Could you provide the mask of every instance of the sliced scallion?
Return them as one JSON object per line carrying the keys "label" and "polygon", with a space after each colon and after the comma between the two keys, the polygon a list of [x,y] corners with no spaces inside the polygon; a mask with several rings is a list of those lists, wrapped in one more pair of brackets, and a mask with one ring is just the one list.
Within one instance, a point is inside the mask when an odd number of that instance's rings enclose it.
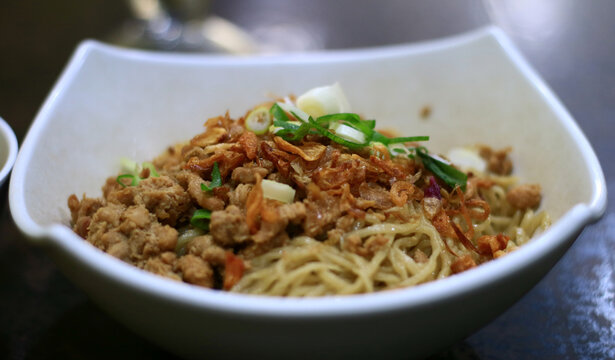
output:
{"label": "sliced scallion", "polygon": [[216,162],[215,162],[212,170],[211,177],[212,179],[209,186],[208,186],[203,183],[201,183],[201,190],[203,191],[207,191],[207,192],[211,191],[215,188],[220,187],[222,184],[221,175],[219,169],[218,163]]}
{"label": "sliced scallion", "polygon": [[401,137],[391,138],[388,140],[388,144],[393,144],[409,142],[427,141],[429,140],[429,136],[416,136],[412,137]]}
{"label": "sliced scallion", "polygon": [[279,126],[281,125],[276,125],[275,121],[279,121],[283,122],[288,123],[290,120],[286,114],[285,110],[281,108],[279,104],[278,103],[274,103],[270,109],[270,113],[273,117],[274,121],[274,125]]}
{"label": "sliced scallion", "polygon": [[368,145],[368,142],[360,143],[356,143],[345,139],[331,132],[320,125],[314,120],[310,118],[310,122],[311,126],[317,130],[320,135],[324,136],[337,143],[352,149],[359,149],[364,147]]}
{"label": "sliced scallion", "polygon": [[[137,186],[142,179],[145,179],[140,177],[140,174],[143,169],[149,169],[149,177],[160,177],[153,164],[149,162],[143,162],[140,167],[135,161],[127,158],[121,158],[120,163],[122,170],[128,173],[120,175],[116,178],[116,182],[117,182],[124,187],[129,186]],[[126,185],[122,180],[130,177],[131,181],[130,185]]]}
{"label": "sliced scallion", "polygon": [[332,123],[329,128],[334,131],[336,135],[341,137],[349,141],[357,143],[366,143],[366,137],[364,133],[350,126],[340,123]]}
{"label": "sliced scallion", "polygon": [[150,176],[153,177],[159,177],[159,175],[155,168],[153,164],[149,162],[143,162],[142,164],[142,168],[144,169],[146,168],[150,170]]}
{"label": "sliced scallion", "polygon": [[245,120],[245,126],[247,130],[251,131],[257,135],[261,135],[265,134],[268,130],[272,122],[272,117],[268,107],[264,106],[259,106],[248,113]]}
{"label": "sliced scallion", "polygon": [[467,182],[467,175],[461,171],[452,166],[434,158],[423,148],[417,148],[416,153],[420,158],[426,168],[432,172],[443,181],[452,188],[459,186],[463,192],[465,191]]}
{"label": "sliced scallion", "polygon": [[211,217],[211,213],[209,210],[203,209],[197,209],[194,213],[190,220],[190,224],[194,227],[202,230],[207,231],[209,230],[209,224]]}
{"label": "sliced scallion", "polygon": [[[122,186],[122,187],[133,186],[137,186],[139,182],[139,177],[132,174],[122,174],[124,175],[120,175],[116,178],[116,182]],[[131,179],[130,185],[126,185],[122,180],[124,179]]]}

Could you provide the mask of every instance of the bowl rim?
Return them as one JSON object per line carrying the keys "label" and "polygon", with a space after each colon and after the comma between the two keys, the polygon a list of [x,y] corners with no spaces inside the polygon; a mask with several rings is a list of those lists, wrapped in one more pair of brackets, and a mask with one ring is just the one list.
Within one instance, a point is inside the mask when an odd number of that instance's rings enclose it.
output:
{"label": "bowl rim", "polygon": [[[546,256],[567,241],[567,237],[580,231],[585,225],[600,218],[606,209],[606,182],[596,155],[582,131],[559,100],[523,57],[503,31],[493,25],[463,34],[424,42],[371,48],[269,56],[237,57],[222,55],[171,54],[119,48],[90,40],[81,43],[38,113],[22,145],[11,178],[9,197],[11,213],[18,228],[35,243],[51,247],[68,255],[114,282],[151,296],[187,307],[236,315],[283,318],[316,317],[335,317],[365,315],[425,305],[454,298],[504,278]],[[223,66],[234,66],[284,63],[291,64],[364,60],[426,52],[471,44],[488,39],[507,56],[553,111],[580,148],[584,159],[587,163],[593,180],[590,202],[576,204],[545,232],[513,253],[461,274],[409,288],[359,295],[317,298],[285,298],[228,293],[171,281],[137,268],[105,254],[80,238],[65,225],[55,224],[40,226],[31,218],[26,208],[23,185],[36,142],[55,107],[55,101],[71,82],[92,53],[101,52],[110,56],[137,61]]]}
{"label": "bowl rim", "polygon": [[8,152],[6,160],[0,169],[0,185],[8,178],[9,173],[13,167],[17,157],[18,151],[18,142],[16,136],[14,132],[8,123],[0,116],[0,136],[6,141]]}

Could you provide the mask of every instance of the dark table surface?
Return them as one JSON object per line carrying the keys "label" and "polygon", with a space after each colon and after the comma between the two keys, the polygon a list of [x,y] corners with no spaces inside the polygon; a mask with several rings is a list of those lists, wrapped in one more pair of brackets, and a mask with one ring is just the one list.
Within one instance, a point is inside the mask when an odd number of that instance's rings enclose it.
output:
{"label": "dark table surface", "polygon": [[[362,47],[425,40],[468,30],[493,22],[502,27],[564,103],[592,143],[602,165],[610,189],[608,210],[600,221],[587,227],[562,259],[538,285],[501,316],[464,340],[435,355],[433,359],[577,359],[615,359],[615,161],[615,39],[615,2],[610,0],[496,1],[401,1],[303,1],[264,0],[260,1],[219,1],[212,4],[211,11],[240,25],[269,48],[301,50]],[[11,221],[5,184],[0,191],[0,359],[167,358],[172,356],[127,330],[104,313],[62,275],[42,250],[29,244]],[[112,33],[124,28],[129,14],[126,2],[61,0],[49,1],[4,1],[0,1],[0,114],[13,128],[20,142],[24,138],[30,123],[78,42],[85,38],[109,39]]]}

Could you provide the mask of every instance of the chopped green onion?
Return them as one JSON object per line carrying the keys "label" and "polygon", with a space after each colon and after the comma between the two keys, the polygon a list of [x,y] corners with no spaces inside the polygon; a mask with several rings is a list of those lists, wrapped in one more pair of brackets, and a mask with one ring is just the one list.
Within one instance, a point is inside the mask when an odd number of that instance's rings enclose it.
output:
{"label": "chopped green onion", "polygon": [[141,166],[132,160],[127,158],[121,158],[120,162],[122,170],[129,173],[120,175],[116,178],[116,182],[117,182],[124,187],[128,186],[121,180],[126,178],[130,178],[131,180],[130,186],[137,186],[141,180],[144,180],[140,176],[141,171],[146,168],[150,170],[150,177],[160,177],[153,164],[149,162],[143,162]]}
{"label": "chopped green onion", "polygon": [[452,188],[459,186],[465,192],[467,180],[467,175],[454,167],[441,161],[436,159],[430,155],[428,153],[425,148],[416,148],[416,153],[421,159],[425,167],[432,172]]}
{"label": "chopped green onion", "polygon": [[287,103],[278,102],[277,104],[276,102],[277,107],[278,107],[285,112],[288,113],[292,114],[295,119],[297,120],[306,121],[309,119],[310,115],[307,114],[297,107],[291,104]]}
{"label": "chopped green onion", "polygon": [[123,171],[133,175],[137,176],[139,172],[139,165],[134,161],[128,158],[124,157],[120,158],[120,166],[122,170]]}
{"label": "chopped green onion", "polygon": [[150,170],[150,176],[153,177],[159,177],[159,175],[156,170],[153,164],[149,162],[143,162],[142,164],[142,168],[144,169],[146,168]]}
{"label": "chopped green onion", "polygon": [[314,120],[310,117],[309,121],[312,127],[316,129],[322,136],[324,136],[337,143],[352,149],[359,149],[364,147],[368,145],[368,142],[361,143],[357,143],[349,141],[341,137],[334,134],[327,129],[321,126]]}
{"label": "chopped green onion", "polygon": [[261,106],[254,109],[246,116],[245,125],[246,129],[253,132],[257,135],[261,135],[265,134],[268,130],[272,122],[272,117],[269,110],[266,106]]}
{"label": "chopped green onion", "polygon": [[196,228],[206,231],[210,230],[209,229],[209,221],[211,218],[211,213],[209,210],[203,209],[197,209],[194,213],[190,220],[190,224]]}
{"label": "chopped green onion", "polygon": [[302,139],[306,135],[310,132],[311,128],[310,124],[308,123],[303,123],[297,130],[293,136],[288,138],[287,140],[290,141],[298,141]]}
{"label": "chopped green onion", "polygon": [[299,122],[297,122],[285,121],[276,119],[273,121],[273,125],[288,130],[298,130],[301,125]]}
{"label": "chopped green onion", "polygon": [[278,103],[274,103],[270,109],[270,114],[273,116],[274,120],[274,125],[279,126],[281,125],[276,125],[276,120],[288,123],[290,120],[286,114],[286,112],[282,109]]}
{"label": "chopped green onion", "polygon": [[378,142],[383,144],[388,147],[389,141],[390,138],[389,138],[382,134],[376,131],[374,131],[374,132],[372,135],[371,142]]}
{"label": "chopped green onion", "polygon": [[131,179],[131,183],[128,185],[133,186],[137,186],[139,182],[139,178],[136,176],[132,174],[122,174],[124,175],[120,175],[116,178],[116,182],[122,186],[124,188],[128,186],[121,180],[127,178]]}
{"label": "chopped green onion", "polygon": [[213,168],[211,175],[212,179],[209,186],[208,186],[203,183],[201,183],[201,190],[204,191],[211,191],[215,188],[220,187],[222,184],[221,176],[217,162],[215,162]]}
{"label": "chopped green onion", "polygon": [[[273,125],[274,133],[288,141],[299,141],[306,135],[312,133],[327,137],[333,141],[352,149],[358,149],[366,146],[372,142],[380,142],[387,146],[391,144],[419,141],[425,141],[429,140],[429,136],[424,136],[389,138],[381,134],[374,130],[376,124],[375,120],[362,120],[358,114],[352,113],[342,113],[328,114],[318,117],[315,121],[311,116],[307,116],[307,120],[302,112],[298,113],[296,108],[291,105],[283,103],[276,103],[269,109],[270,113],[273,117]],[[300,126],[295,121],[291,122],[287,112],[300,121]]]}
{"label": "chopped green onion", "polygon": [[340,122],[341,121],[362,132],[367,138],[371,137],[375,127],[375,120],[362,120],[358,114],[352,113],[340,113],[336,114],[331,114],[322,116],[316,119],[319,125],[323,125]]}
{"label": "chopped green onion", "polygon": [[386,145],[409,142],[426,141],[430,140],[428,136],[402,137],[390,138],[378,132],[374,132],[371,141],[376,142],[380,142]]}
{"label": "chopped green onion", "polygon": [[349,141],[357,143],[366,143],[366,137],[364,133],[350,126],[338,122],[336,123],[332,123],[329,127],[329,129],[333,130],[337,136],[339,136]]}
{"label": "chopped green onion", "polygon": [[389,138],[388,143],[389,144],[393,144],[409,142],[426,141],[428,141],[430,137],[428,136],[415,136],[413,137],[405,137]]}

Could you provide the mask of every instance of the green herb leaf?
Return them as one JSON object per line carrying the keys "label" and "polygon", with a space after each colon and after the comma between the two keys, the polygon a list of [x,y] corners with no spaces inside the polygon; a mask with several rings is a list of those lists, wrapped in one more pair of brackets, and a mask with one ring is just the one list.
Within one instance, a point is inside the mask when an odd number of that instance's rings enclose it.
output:
{"label": "green herb leaf", "polygon": [[343,138],[336,135],[327,129],[318,124],[318,123],[310,117],[310,125],[317,130],[319,134],[328,138],[335,142],[352,149],[359,149],[365,147],[370,143],[367,141],[364,143],[357,143],[349,141]]}
{"label": "green herb leaf", "polygon": [[[130,173],[120,175],[116,178],[116,182],[117,182],[124,187],[129,186],[137,186],[139,182],[146,178],[141,178],[140,175],[141,170],[146,168],[150,170],[149,177],[158,177],[160,176],[157,172],[153,164],[149,162],[143,162],[140,168],[137,163],[127,158],[123,158],[120,160],[123,170],[127,171]],[[131,178],[131,182],[128,186],[122,180],[127,178]]]}
{"label": "green herb leaf", "polygon": [[299,129],[300,125],[276,119],[276,120],[273,121],[273,125],[277,127],[280,127],[287,130],[295,130]]}
{"label": "green herb leaf", "polygon": [[215,162],[212,171],[211,175],[212,179],[209,186],[208,186],[203,183],[201,183],[201,190],[204,191],[211,191],[215,188],[220,187],[222,184],[221,176],[217,162]]}
{"label": "green herb leaf", "polygon": [[[270,111],[274,118],[273,125],[282,129],[277,131],[276,135],[281,137],[288,141],[299,141],[306,135],[312,133],[327,137],[333,141],[352,149],[357,149],[365,147],[371,142],[380,142],[387,146],[390,144],[430,140],[428,136],[403,137],[393,138],[389,138],[374,130],[376,124],[376,120],[362,120],[358,114],[354,113],[343,113],[329,114],[321,116],[316,119],[309,117],[307,122],[303,121],[297,114],[291,113],[295,118],[302,122],[301,126],[290,122],[289,118],[284,109],[276,103],[271,107]],[[331,124],[336,122],[349,126],[361,132],[365,135],[365,143],[358,143],[347,140],[337,135],[328,129]]]}
{"label": "green herb leaf", "polygon": [[[271,108],[270,107],[270,112],[274,119],[274,126],[275,124],[275,120],[286,122],[290,121],[290,120],[286,114],[286,112],[276,103],[275,102]],[[275,126],[279,126],[281,125],[277,125]]]}
{"label": "green herb leaf", "polygon": [[378,132],[374,132],[371,141],[376,142],[380,142],[386,145],[401,143],[423,141],[427,141],[431,138],[428,136],[402,137],[390,138]]}
{"label": "green herb leaf", "polygon": [[287,136],[284,140],[291,141],[298,141],[302,139],[306,135],[310,132],[311,128],[310,124],[305,122],[291,135],[293,136]]}
{"label": "green herb leaf", "polygon": [[203,209],[197,209],[194,213],[190,220],[190,224],[196,228],[206,231],[210,230],[209,229],[209,224],[211,217],[211,213],[209,210]]}
{"label": "green herb leaf", "polygon": [[136,176],[131,174],[122,174],[124,175],[120,175],[116,178],[116,182],[122,186],[124,188],[128,186],[122,180],[126,178],[131,179],[131,183],[128,185],[133,186],[137,186],[139,182],[139,177]]}
{"label": "green herb leaf", "polygon": [[153,177],[159,177],[159,175],[156,170],[153,164],[149,162],[143,162],[142,164],[142,168],[148,168],[150,171],[150,176]]}
{"label": "green herb leaf", "polygon": [[392,144],[409,142],[426,141],[427,141],[431,138],[428,136],[415,136],[413,137],[403,137],[389,138],[388,140],[388,144]]}
{"label": "green herb leaf", "polygon": [[389,140],[391,139],[387,137],[380,133],[376,131],[373,132],[371,140],[373,142],[379,142],[387,146],[389,145]]}
{"label": "green herb leaf", "polygon": [[300,116],[292,112],[291,113],[301,124],[299,125],[291,122],[285,111],[275,102],[270,111],[274,117],[273,126],[283,128],[274,134],[281,137],[287,141],[299,141],[306,135],[310,133],[311,127],[307,122],[302,121]]}
{"label": "green herb leaf", "polygon": [[421,159],[425,167],[432,172],[452,188],[459,186],[465,192],[467,181],[467,175],[452,166],[445,163],[430,156],[424,148],[417,148],[416,153]]}
{"label": "green herb leaf", "polygon": [[322,126],[329,126],[333,122],[340,122],[349,126],[363,133],[368,142],[370,141],[374,132],[375,124],[375,120],[362,120],[358,114],[352,113],[337,113],[335,114],[330,114],[322,116],[316,119],[317,123]]}

